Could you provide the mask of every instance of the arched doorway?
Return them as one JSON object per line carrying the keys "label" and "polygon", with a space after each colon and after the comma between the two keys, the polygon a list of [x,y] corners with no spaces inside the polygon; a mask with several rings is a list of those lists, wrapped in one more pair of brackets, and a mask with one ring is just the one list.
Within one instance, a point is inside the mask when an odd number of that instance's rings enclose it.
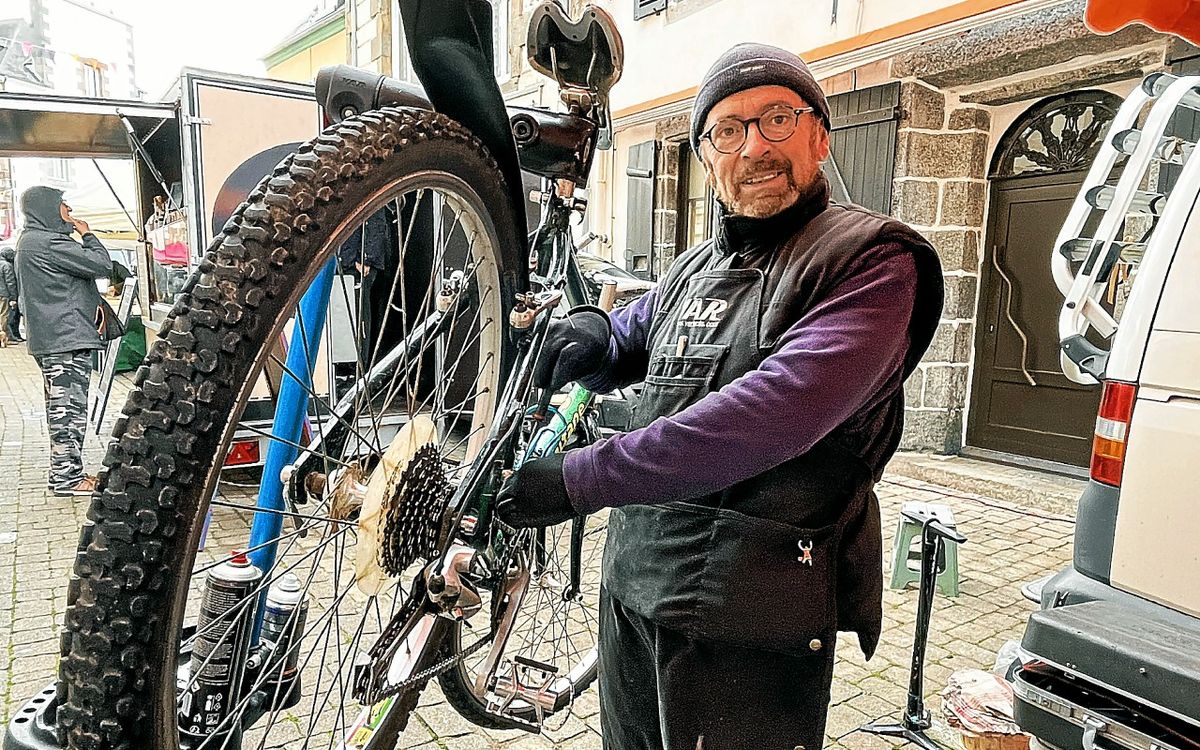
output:
{"label": "arched doorway", "polygon": [[1062,299],[1053,282],[1049,265],[1054,241],[1121,100],[1111,93],[1092,89],[1043,100],[1026,111],[1002,137],[991,164],[989,217],[986,229],[976,340],[975,368],[966,442],[979,448],[1081,466],[1088,462],[1099,394],[1098,389],[1079,386],[1067,380],[1059,368],[1057,322]]}

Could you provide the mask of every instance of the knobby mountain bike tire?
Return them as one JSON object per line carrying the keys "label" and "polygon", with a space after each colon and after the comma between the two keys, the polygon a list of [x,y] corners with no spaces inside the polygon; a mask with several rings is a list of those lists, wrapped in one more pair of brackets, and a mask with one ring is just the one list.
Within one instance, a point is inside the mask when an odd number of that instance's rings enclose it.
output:
{"label": "knobby mountain bike tire", "polygon": [[[235,429],[264,367],[280,363],[274,348],[294,318],[297,302],[325,264],[369,217],[389,209],[398,235],[418,222],[423,195],[442,195],[430,214],[435,225],[449,221],[444,206],[463,208],[450,232],[470,226],[491,245],[488,257],[471,242],[461,263],[480,300],[473,324],[480,332],[468,355],[469,333],[458,333],[463,348],[450,373],[448,353],[429,354],[441,370],[427,372],[418,360],[411,384],[406,362],[403,381],[410,402],[441,393],[443,411],[431,416],[448,430],[442,448],[469,463],[470,442],[485,425],[481,417],[511,369],[513,353],[504,320],[516,290],[520,228],[509,210],[507,192],[496,164],[477,139],[447,117],[421,110],[387,109],[354,117],[329,129],[284,160],[251,194],[212,244],[159,331],[118,420],[81,538],[69,590],[63,637],[57,721],[62,742],[74,750],[179,749],[177,702],[182,627],[194,614],[201,570],[212,570],[214,537],[254,512],[253,503],[211,503]],[[312,715],[294,720],[297,735],[313,734],[316,720],[325,721],[329,707],[316,708],[325,677],[343,667],[349,650],[363,645],[363,633],[387,621],[386,602],[365,598],[354,642],[347,644],[340,615],[329,616],[320,664],[310,667],[318,676],[310,710],[307,693],[295,711]],[[301,544],[319,545],[311,574],[343,571],[351,540],[345,526],[313,521]],[[466,371],[495,390],[487,403],[480,386],[467,387],[472,407],[446,405],[461,363],[474,356]],[[328,607],[364,598],[335,584],[333,595],[315,593],[309,619],[317,633]],[[322,723],[320,748],[348,724],[345,706],[334,711],[332,728]],[[409,287],[403,243],[391,292]],[[387,298],[381,332],[394,308],[407,317],[413,310],[400,298]],[[430,269],[429,288],[445,279],[438,267],[445,257],[422,261]],[[205,553],[197,550],[210,511],[213,527]],[[363,353],[356,353],[355,378],[369,370]],[[264,734],[243,746],[273,746],[278,742]],[[319,518],[311,503],[296,507],[302,517]],[[416,704],[417,689],[402,696],[405,712]],[[451,429],[468,448],[449,447]],[[328,414],[309,411],[318,426]]]}

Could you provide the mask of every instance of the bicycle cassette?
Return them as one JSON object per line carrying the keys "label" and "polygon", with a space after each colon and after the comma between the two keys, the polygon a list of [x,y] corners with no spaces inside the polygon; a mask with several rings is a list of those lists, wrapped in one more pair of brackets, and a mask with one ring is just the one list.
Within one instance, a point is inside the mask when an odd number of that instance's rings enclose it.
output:
{"label": "bicycle cassette", "polygon": [[400,483],[393,494],[385,500],[382,542],[379,551],[380,561],[385,572],[396,577],[418,559],[431,559],[436,555],[442,521],[450,489],[439,449],[434,444],[426,444],[417,450],[402,473]]}
{"label": "bicycle cassette", "polygon": [[[438,483],[436,474],[428,465],[430,455],[436,457],[437,428],[428,416],[416,415],[400,429],[370,474],[359,518],[356,548],[356,585],[364,594],[377,595],[395,581],[394,566],[384,566],[385,547],[396,547],[387,541],[416,530],[415,540],[428,539],[428,533],[420,531],[421,520],[432,516],[431,505],[438,501],[444,504],[448,493],[444,491],[438,496],[433,490]],[[425,448],[432,448],[433,453],[425,452],[412,473],[407,471],[417,455]],[[388,552],[391,562],[400,562],[406,554],[394,555]],[[402,520],[398,524],[390,520],[393,515]],[[414,540],[414,548],[426,542]],[[406,477],[410,480],[406,485],[412,489],[405,493]],[[400,545],[398,551],[404,553],[406,545]],[[407,497],[414,502],[404,502]]]}

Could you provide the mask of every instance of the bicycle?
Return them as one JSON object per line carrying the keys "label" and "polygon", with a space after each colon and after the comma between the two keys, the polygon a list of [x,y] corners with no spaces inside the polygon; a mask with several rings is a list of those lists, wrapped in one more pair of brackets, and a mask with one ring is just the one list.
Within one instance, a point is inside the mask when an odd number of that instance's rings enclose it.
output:
{"label": "bicycle", "polygon": [[[621,73],[621,44],[611,17],[591,6],[573,23],[555,0],[544,0],[531,15],[529,51],[533,67],[557,80],[567,112],[504,108],[490,65],[490,21],[485,0],[442,0],[433,14],[418,0],[401,0],[406,35],[429,101],[399,82],[339,70],[323,72],[317,88],[332,124],[276,167],[231,218],[177,298],[118,421],[81,539],[69,593],[57,701],[48,718],[70,748],[391,748],[429,681],[436,678],[452,707],[478,726],[539,731],[553,727],[596,677],[596,576],[604,537],[603,515],[535,532],[508,528],[492,515],[492,502],[506,477],[525,459],[596,438],[594,395],[576,385],[560,404],[532,385],[533,368],[555,308],[584,301],[570,229],[595,152],[609,140],[607,92]],[[277,409],[261,485],[253,504],[216,493],[223,459],[247,398],[274,372]],[[382,269],[360,273],[358,295],[337,268],[359,241],[356,268],[366,268],[368,241],[382,232],[393,255]],[[543,177],[542,221],[525,236],[519,166]],[[330,365],[347,334],[324,331],[331,299],[353,313],[349,361]]]}

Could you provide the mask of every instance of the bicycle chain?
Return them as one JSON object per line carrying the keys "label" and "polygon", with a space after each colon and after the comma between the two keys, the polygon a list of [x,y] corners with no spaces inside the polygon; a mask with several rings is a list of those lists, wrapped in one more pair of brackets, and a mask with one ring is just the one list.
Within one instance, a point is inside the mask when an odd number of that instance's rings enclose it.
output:
{"label": "bicycle chain", "polygon": [[[406,555],[412,555],[410,562],[421,556],[430,561],[439,555],[435,545],[426,556],[421,549],[421,542],[430,543],[434,538],[429,533],[433,526],[430,513],[440,499],[449,499],[444,475],[427,466],[422,466],[418,476],[406,477],[389,510],[391,524],[385,533],[386,544],[390,547],[387,563],[398,564]],[[415,687],[419,689],[424,683],[456,666],[491,642],[496,634],[494,621],[486,635],[467,648],[428,667],[393,685],[374,688],[375,678],[389,668],[395,653],[393,648],[403,629],[425,603],[424,586],[417,586],[401,608],[392,618],[368,653],[370,660],[366,666],[365,685],[362,679],[356,679],[356,694],[361,690],[363,702],[371,705]],[[501,572],[502,579],[526,538],[526,532],[504,526],[505,530],[513,534],[513,543],[507,544],[494,569]],[[387,659],[387,664],[379,664],[380,659]]]}
{"label": "bicycle chain", "polygon": [[[486,635],[458,653],[428,667],[395,684],[373,689],[366,693],[363,703],[373,704],[414,687],[420,688],[424,683],[456,666],[491,642],[496,634],[494,623]],[[389,667],[394,653],[390,648],[401,634],[401,630],[424,604],[424,595],[411,595],[402,608],[391,619],[369,653],[370,659],[367,680],[377,666]],[[500,558],[498,570],[505,571],[521,546],[520,539],[525,535],[517,531],[515,543],[506,546],[506,554]],[[376,665],[377,660],[388,657],[388,665]]]}

